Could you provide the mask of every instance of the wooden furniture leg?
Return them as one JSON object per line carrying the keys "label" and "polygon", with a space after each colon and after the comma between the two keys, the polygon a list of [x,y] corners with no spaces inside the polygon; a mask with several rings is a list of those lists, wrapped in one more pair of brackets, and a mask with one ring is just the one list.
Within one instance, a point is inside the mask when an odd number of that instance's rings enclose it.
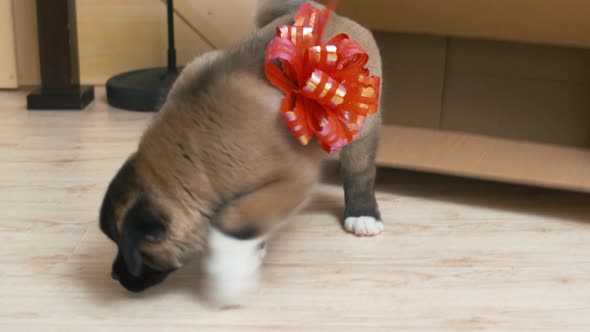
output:
{"label": "wooden furniture leg", "polygon": [[94,98],[94,90],[92,86],[81,86],[79,80],[79,70],[77,36],[75,0],[37,0],[37,13],[41,76],[41,86],[32,91],[27,97],[27,106],[28,110],[57,109],[84,109]]}

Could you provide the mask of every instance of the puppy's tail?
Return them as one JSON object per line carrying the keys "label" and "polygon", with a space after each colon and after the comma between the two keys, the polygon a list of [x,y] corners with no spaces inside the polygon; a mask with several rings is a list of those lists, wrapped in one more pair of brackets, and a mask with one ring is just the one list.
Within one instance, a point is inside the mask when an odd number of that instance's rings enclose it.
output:
{"label": "puppy's tail", "polygon": [[291,12],[297,9],[298,7],[307,2],[308,1],[302,0],[257,0],[256,9],[255,22],[257,28],[261,28],[265,26],[274,20]]}

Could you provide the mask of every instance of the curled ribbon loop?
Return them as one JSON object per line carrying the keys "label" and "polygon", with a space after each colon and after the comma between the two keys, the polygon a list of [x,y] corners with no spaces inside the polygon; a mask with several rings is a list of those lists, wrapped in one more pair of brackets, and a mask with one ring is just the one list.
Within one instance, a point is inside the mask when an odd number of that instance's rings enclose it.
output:
{"label": "curled ribbon loop", "polygon": [[380,89],[380,77],[370,76],[369,70],[365,66],[370,58],[361,46],[345,34],[338,35],[324,44],[322,43],[323,31],[334,8],[328,7],[324,10],[320,10],[309,4],[301,6],[292,26],[285,25],[277,28],[277,35],[268,45],[265,61],[265,73],[270,82],[285,93],[280,111],[292,133],[302,145],[307,145],[311,140],[315,136],[323,149],[329,153],[340,150],[347,144],[358,138],[368,115],[376,113],[378,109]]}

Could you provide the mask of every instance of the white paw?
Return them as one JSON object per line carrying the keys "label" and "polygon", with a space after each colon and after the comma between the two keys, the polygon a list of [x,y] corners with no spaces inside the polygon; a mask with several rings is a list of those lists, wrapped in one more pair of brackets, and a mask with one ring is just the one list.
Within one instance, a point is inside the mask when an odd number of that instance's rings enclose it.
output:
{"label": "white paw", "polygon": [[350,217],[346,218],[344,226],[345,226],[346,231],[360,237],[369,237],[376,236],[384,230],[384,223],[380,220],[367,216],[362,216],[360,217]]}
{"label": "white paw", "polygon": [[222,306],[227,306],[240,305],[247,301],[248,296],[253,293],[258,289],[258,271],[264,257],[266,251],[261,239],[251,240],[238,240],[227,236],[211,227],[209,234],[209,254],[204,261],[204,269],[205,275],[204,285],[207,299],[214,304]]}
{"label": "white paw", "polygon": [[257,249],[257,253],[261,262],[265,257],[267,252],[266,248],[266,244],[265,242],[261,242]]}
{"label": "white paw", "polygon": [[240,306],[248,303],[249,297],[255,293],[259,287],[258,273],[250,275],[232,276],[206,275],[203,285],[205,287],[203,296],[204,295],[209,304],[221,308]]}

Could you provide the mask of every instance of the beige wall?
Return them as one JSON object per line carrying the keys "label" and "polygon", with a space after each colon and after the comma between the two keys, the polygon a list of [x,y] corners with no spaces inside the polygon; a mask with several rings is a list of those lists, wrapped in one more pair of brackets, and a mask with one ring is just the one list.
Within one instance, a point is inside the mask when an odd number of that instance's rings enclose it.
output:
{"label": "beige wall", "polygon": [[[584,46],[590,47],[590,22],[587,18],[590,11],[590,1],[586,0],[419,0],[341,0],[340,11],[375,29],[394,31],[402,31],[535,42]],[[166,39],[165,8],[161,0],[77,0],[81,79],[83,83],[102,84],[112,75],[133,69],[165,65]],[[224,47],[246,35],[252,30],[253,13],[256,0],[175,0],[175,6],[186,18],[218,46]],[[27,85],[39,83],[38,57],[34,0],[12,0],[14,4],[19,83]],[[209,50],[208,46],[181,21],[176,19],[176,38],[179,63],[185,63],[195,56]]]}
{"label": "beige wall", "polygon": [[12,0],[13,2],[16,44],[17,63],[18,79],[19,85],[24,86],[37,85],[40,81],[38,38],[37,30],[36,9],[35,0]]}
{"label": "beige wall", "polygon": [[[166,32],[166,15],[164,3],[158,0],[78,0],[77,5],[78,27],[81,79],[84,83],[103,84],[112,75],[133,69],[157,66],[165,66],[167,45]],[[219,47],[224,47],[248,34],[253,28],[253,15],[255,0],[175,0],[175,8]],[[198,55],[210,49],[181,19],[175,18],[177,56],[179,64],[183,64]]]}
{"label": "beige wall", "polygon": [[[165,4],[159,0],[77,0],[78,38],[81,82],[89,84],[104,84],[112,75],[133,69],[165,65],[167,44],[166,35],[166,17]],[[225,47],[253,31],[253,12],[256,0],[175,0],[175,6],[177,10],[219,47]],[[18,80],[20,85],[33,85],[39,83],[39,66],[35,0],[0,0],[0,2],[14,3],[18,68]],[[208,46],[177,17],[175,21],[176,35],[176,45],[179,64],[183,64],[199,54],[209,50]]]}
{"label": "beige wall", "polygon": [[12,11],[12,4],[11,0],[0,0],[0,88],[13,88],[17,87],[16,56],[14,34],[14,27]]}

